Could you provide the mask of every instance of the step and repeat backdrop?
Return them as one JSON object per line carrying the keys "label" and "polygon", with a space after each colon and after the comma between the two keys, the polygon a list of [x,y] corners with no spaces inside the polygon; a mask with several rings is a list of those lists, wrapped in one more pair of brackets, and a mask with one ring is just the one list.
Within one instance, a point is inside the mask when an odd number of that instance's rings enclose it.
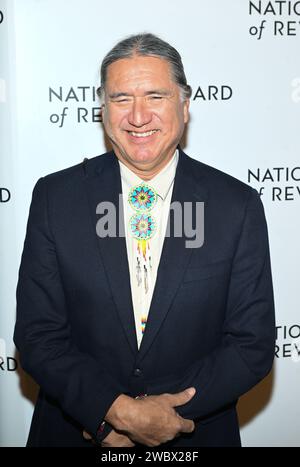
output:
{"label": "step and repeat backdrop", "polygon": [[15,319],[15,290],[32,190],[38,178],[104,152],[106,148],[99,115],[99,104],[96,93],[100,63],[107,51],[119,40],[133,33],[153,32],[174,45],[181,53],[189,83],[193,89],[191,101],[191,119],[182,146],[189,155],[233,175],[257,189],[262,197],[268,221],[277,317],[277,343],[273,371],[265,380],[241,399],[238,406],[243,446],[300,446],[300,279],[300,137],[300,1],[196,0],[151,1],[148,5],[136,0],[63,0],[0,0],[0,259],[1,263],[0,304],[0,446],[25,446],[37,391],[35,383],[21,370],[12,338]]}

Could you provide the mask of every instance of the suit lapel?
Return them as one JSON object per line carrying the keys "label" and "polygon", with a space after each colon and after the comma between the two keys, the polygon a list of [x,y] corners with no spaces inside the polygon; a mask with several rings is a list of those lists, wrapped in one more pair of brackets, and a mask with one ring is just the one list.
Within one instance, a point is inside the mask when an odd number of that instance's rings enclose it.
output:
{"label": "suit lapel", "polygon": [[111,290],[113,298],[119,314],[120,320],[132,351],[137,353],[137,342],[130,284],[130,280],[125,236],[117,236],[120,229],[124,232],[124,221],[122,215],[119,223],[119,196],[122,192],[121,180],[119,166],[116,156],[112,153],[102,156],[96,168],[92,167],[91,161],[87,161],[86,168],[86,184],[90,207],[93,225],[96,234],[96,225],[99,219],[99,215],[95,213],[97,205],[101,202],[107,202],[116,207],[117,233],[116,237],[110,237],[100,238],[97,234],[97,241],[101,257]]}
{"label": "suit lapel", "polygon": [[[156,283],[149,312],[146,326],[138,356],[138,364],[143,359],[150,348],[161,326],[167,315],[177,290],[181,283],[186,268],[193,250],[194,249],[185,247],[186,238],[183,231],[182,237],[175,237],[171,235],[165,238],[162,253],[158,270]],[[193,164],[196,163],[180,150],[179,153],[179,159],[174,184],[171,203],[175,201],[180,202],[182,207],[184,202],[190,202],[203,201],[207,198],[207,193],[199,180],[194,179],[193,172]]]}

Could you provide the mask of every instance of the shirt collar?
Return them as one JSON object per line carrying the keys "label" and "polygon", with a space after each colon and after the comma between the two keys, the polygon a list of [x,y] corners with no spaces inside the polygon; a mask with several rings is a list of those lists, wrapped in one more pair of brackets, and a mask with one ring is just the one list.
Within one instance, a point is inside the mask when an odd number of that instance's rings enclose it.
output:
{"label": "shirt collar", "polygon": [[171,187],[174,180],[179,156],[177,148],[173,156],[166,166],[153,178],[150,180],[144,181],[139,177],[131,170],[124,164],[119,160],[121,178],[127,189],[130,190],[134,186],[143,183],[149,184],[157,193],[164,201]]}

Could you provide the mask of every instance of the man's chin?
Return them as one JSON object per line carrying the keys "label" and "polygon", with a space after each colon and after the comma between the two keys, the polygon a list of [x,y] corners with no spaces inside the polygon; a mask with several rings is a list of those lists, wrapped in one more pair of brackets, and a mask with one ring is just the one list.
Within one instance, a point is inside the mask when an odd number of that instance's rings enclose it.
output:
{"label": "man's chin", "polygon": [[126,155],[126,158],[127,162],[138,167],[138,166],[143,167],[155,166],[157,162],[160,158],[159,159],[159,154],[151,152],[145,151],[141,152],[132,152]]}

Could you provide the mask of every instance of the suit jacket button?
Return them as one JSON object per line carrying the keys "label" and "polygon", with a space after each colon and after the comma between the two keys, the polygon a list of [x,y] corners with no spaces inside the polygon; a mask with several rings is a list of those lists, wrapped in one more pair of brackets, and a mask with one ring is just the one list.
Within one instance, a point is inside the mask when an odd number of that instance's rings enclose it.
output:
{"label": "suit jacket button", "polygon": [[142,375],[142,371],[138,368],[137,367],[134,371],[134,376],[141,376]]}

